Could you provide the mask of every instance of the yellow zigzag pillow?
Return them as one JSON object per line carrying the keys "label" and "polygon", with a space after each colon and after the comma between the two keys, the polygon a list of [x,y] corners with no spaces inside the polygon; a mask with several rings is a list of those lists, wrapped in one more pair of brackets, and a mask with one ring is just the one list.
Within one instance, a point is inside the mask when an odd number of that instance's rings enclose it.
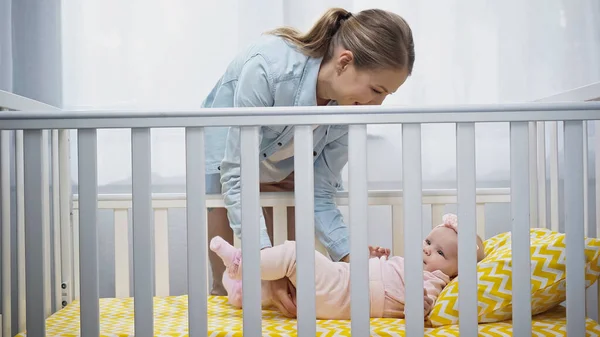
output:
{"label": "yellow zigzag pillow", "polygon": [[[566,258],[565,234],[555,232],[540,228],[535,228],[530,230],[531,278],[532,316],[544,312],[563,302],[566,298],[566,272],[565,268]],[[495,236],[485,241],[484,245],[486,256],[477,266],[478,276],[478,323],[499,322],[512,318],[512,304],[511,233],[507,232]],[[440,326],[457,324],[459,316],[458,309],[458,277],[453,280],[442,290],[428,318],[428,322],[433,326]],[[585,254],[586,258],[585,271],[586,289],[597,280],[600,273],[600,240],[593,238],[585,238]]]}

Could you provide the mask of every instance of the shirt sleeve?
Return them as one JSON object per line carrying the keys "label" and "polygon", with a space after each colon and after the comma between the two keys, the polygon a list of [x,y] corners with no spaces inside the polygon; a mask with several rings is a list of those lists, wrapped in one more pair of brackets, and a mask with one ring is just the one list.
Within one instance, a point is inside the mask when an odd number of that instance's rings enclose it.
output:
{"label": "shirt sleeve", "polygon": [[348,160],[348,133],[331,142],[325,146],[322,152],[315,162],[314,174],[315,212],[315,230],[319,239],[325,246],[332,260],[339,261],[349,253],[349,232],[348,228],[344,222],[343,217],[336,204],[334,198],[341,184],[341,172]]}
{"label": "shirt sleeve", "polygon": [[[221,177],[222,191],[230,225],[236,236],[241,239],[241,158],[240,127],[229,127],[224,156],[221,166]],[[268,65],[262,56],[256,55],[246,62],[238,79],[234,94],[234,107],[268,107],[274,105],[272,81],[268,71]],[[270,247],[271,243],[267,232],[265,220],[262,211],[259,211],[260,217],[260,240],[261,248]],[[262,129],[259,128],[259,145],[262,138]]]}
{"label": "shirt sleeve", "polygon": [[[427,296],[432,300],[433,306],[436,300],[445,286],[446,286],[448,282],[432,273],[427,273],[427,271],[424,275],[424,287],[427,291]],[[428,307],[430,308],[425,308],[425,316],[431,311],[432,307]]]}

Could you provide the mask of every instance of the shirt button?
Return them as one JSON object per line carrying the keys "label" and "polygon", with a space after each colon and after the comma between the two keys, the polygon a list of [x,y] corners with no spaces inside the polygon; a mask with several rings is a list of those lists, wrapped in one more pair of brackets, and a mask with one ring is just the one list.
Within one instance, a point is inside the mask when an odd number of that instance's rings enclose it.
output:
{"label": "shirt button", "polygon": [[282,146],[282,143],[280,142],[278,142],[278,146]]}
{"label": "shirt button", "polygon": [[263,157],[267,158],[265,157],[267,157],[266,153],[263,153]]}
{"label": "shirt button", "polygon": [[313,151],[313,156],[317,156],[317,155],[316,151]]}

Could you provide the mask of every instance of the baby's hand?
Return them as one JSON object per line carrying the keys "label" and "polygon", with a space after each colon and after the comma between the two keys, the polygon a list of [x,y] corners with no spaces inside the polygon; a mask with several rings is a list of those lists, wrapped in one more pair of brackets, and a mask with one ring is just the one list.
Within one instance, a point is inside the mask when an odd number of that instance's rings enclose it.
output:
{"label": "baby's hand", "polygon": [[389,257],[390,253],[390,249],[377,246],[373,247],[374,246],[369,246],[370,259],[375,257],[379,258],[383,256]]}
{"label": "baby's hand", "polygon": [[426,317],[432,308],[433,304],[433,300],[427,296],[427,291],[424,287],[424,313]]}

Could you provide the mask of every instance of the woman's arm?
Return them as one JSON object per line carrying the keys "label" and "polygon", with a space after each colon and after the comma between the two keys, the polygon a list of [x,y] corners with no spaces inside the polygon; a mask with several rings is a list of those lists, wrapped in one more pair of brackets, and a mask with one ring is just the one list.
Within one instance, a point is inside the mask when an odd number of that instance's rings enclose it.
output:
{"label": "woman's arm", "polygon": [[[221,166],[221,176],[222,192],[224,196],[224,201],[231,227],[237,237],[241,239],[241,166],[240,127],[230,127],[227,138],[224,157]],[[273,106],[274,102],[272,91],[273,87],[269,73],[267,63],[261,55],[255,55],[246,62],[238,79],[234,95],[234,107],[268,107]],[[261,248],[270,247],[271,243],[268,235],[264,218],[261,210],[260,215],[260,240]],[[262,138],[262,130],[259,130],[259,144]]]}
{"label": "woman's arm", "polygon": [[[241,173],[240,164],[241,160],[240,127],[231,127],[228,134],[224,158],[221,164],[221,185],[230,225],[236,235],[241,239],[241,183],[240,179]],[[269,73],[267,63],[262,56],[256,55],[247,61],[238,79],[234,97],[234,107],[268,107],[274,105],[272,78]],[[272,294],[272,304],[280,310],[286,317],[296,317],[296,297],[295,288],[287,277],[279,280],[267,282]],[[267,231],[263,214],[260,210],[260,240],[261,248],[272,247]],[[262,139],[262,130],[259,130],[259,144]]]}
{"label": "woman's arm", "polygon": [[349,232],[341,214],[335,203],[334,198],[337,191],[341,184],[341,173],[348,160],[348,133],[338,139],[333,141],[326,145],[319,157],[315,162],[314,175],[315,211],[315,230],[318,237],[326,248],[332,260],[337,261],[341,260],[349,254]]}

